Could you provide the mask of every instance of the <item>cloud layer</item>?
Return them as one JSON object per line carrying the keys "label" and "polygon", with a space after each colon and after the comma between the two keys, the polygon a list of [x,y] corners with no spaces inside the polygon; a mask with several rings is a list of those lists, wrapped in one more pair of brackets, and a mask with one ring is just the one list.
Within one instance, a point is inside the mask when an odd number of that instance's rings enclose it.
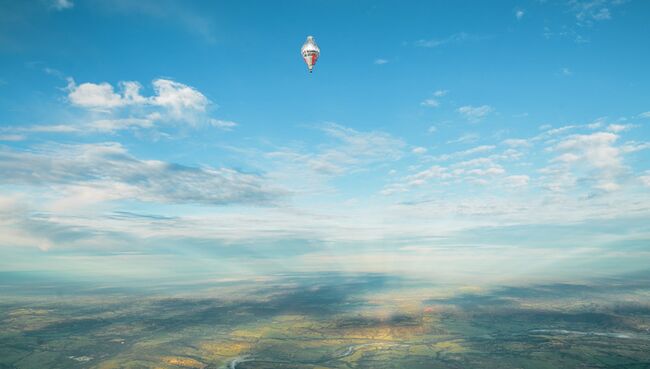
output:
{"label": "cloud layer", "polygon": [[72,202],[79,201],[94,203],[110,200],[127,199],[150,202],[202,204],[206,205],[249,204],[261,205],[273,203],[281,196],[282,192],[272,186],[262,176],[243,173],[228,168],[192,167],[155,160],[140,160],[129,154],[123,146],[117,143],[54,146],[35,151],[18,151],[6,149],[0,150],[0,170],[3,174],[0,183],[7,185],[24,185],[48,188],[60,193]]}

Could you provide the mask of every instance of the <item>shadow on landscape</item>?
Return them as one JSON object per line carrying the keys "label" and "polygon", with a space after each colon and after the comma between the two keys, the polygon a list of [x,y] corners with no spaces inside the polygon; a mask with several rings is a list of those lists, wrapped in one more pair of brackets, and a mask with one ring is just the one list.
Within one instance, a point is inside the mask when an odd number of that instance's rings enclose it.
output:
{"label": "shadow on landscape", "polygon": [[[305,315],[318,320],[327,320],[337,316],[334,323],[340,328],[369,327],[385,324],[394,325],[419,325],[419,316],[397,314],[382,320],[368,316],[343,316],[366,306],[363,294],[393,290],[409,283],[399,277],[378,274],[306,273],[282,276],[270,282],[258,283],[249,298],[235,300],[226,298],[162,298],[132,293],[118,302],[112,300],[109,292],[89,306],[80,306],[68,317],[23,334],[34,337],[46,337],[61,334],[90,334],[111,326],[127,325],[140,327],[143,332],[171,332],[194,326],[211,327],[231,327],[273,318],[282,315]],[[428,299],[422,295],[424,305],[449,306],[443,310],[443,314],[461,316],[473,324],[495,324],[502,321],[504,327],[516,323],[536,328],[581,329],[588,328],[638,330],[628,317],[650,315],[650,306],[646,301],[634,302],[617,302],[616,293],[647,291],[650,287],[643,284],[648,272],[589,284],[575,284],[563,283],[501,287],[485,293],[466,293],[448,298]],[[545,307],[545,303],[554,300],[594,301],[592,305],[570,310]],[[522,302],[535,304],[523,307]]]}
{"label": "shadow on landscape", "polygon": [[650,272],[645,271],[611,278],[595,279],[588,284],[566,283],[540,284],[528,286],[508,286],[500,287],[484,293],[465,293],[448,298],[428,299],[425,303],[459,308],[461,314],[466,314],[471,321],[477,324],[489,324],[499,327],[509,327],[515,325],[562,329],[585,330],[596,329],[606,331],[633,331],[646,334],[649,330],[640,326],[635,318],[642,317],[650,317],[650,302],[643,298],[650,290]]}
{"label": "shadow on landscape", "polygon": [[[306,274],[283,278],[280,283],[273,283],[260,286],[250,299],[234,300],[215,298],[139,298],[135,295],[123,299],[124,303],[137,306],[135,314],[126,306],[107,317],[87,317],[87,314],[77,314],[86,318],[69,319],[24,333],[30,336],[41,337],[59,334],[65,332],[76,334],[88,334],[115,324],[140,325],[144,330],[158,333],[167,332],[198,325],[223,326],[232,326],[288,314],[306,315],[318,319],[327,319],[333,315],[346,312],[350,309],[365,304],[360,295],[389,288],[400,279],[392,276],[376,274],[347,275],[338,273],[327,273],[323,274]],[[116,308],[113,302],[108,301],[103,312]],[[110,293],[105,297],[110,300]]]}

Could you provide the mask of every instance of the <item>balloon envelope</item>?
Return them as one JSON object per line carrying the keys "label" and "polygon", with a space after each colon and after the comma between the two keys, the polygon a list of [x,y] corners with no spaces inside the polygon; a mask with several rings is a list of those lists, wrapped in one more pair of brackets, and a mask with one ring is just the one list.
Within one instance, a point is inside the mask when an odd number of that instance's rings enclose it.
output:
{"label": "balloon envelope", "polygon": [[306,40],[301,49],[301,54],[308,67],[310,74],[312,71],[313,67],[316,63],[317,60],[320,54],[320,50],[315,41],[313,36],[308,36]]}

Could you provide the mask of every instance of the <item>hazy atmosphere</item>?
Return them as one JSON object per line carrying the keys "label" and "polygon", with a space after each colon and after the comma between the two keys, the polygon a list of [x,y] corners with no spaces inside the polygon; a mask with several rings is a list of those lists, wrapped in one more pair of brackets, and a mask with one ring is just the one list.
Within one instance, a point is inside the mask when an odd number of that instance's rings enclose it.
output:
{"label": "hazy atmosphere", "polygon": [[[352,1],[0,0],[0,368],[349,368],[648,368],[650,361],[650,1],[635,0],[424,1]],[[311,34],[321,49],[310,74],[300,49]]]}

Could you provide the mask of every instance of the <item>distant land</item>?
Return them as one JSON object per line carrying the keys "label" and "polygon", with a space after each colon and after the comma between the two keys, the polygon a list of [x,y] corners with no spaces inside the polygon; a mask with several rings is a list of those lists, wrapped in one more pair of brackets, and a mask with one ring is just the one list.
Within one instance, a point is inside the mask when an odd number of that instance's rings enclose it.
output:
{"label": "distant land", "polygon": [[488,289],[470,286],[438,285],[434,282],[379,274],[305,274],[269,276],[263,280],[197,284],[163,285],[141,293],[138,286],[117,288],[88,282],[52,280],[46,284],[44,274],[2,273],[4,283],[0,288],[0,369],[79,368],[227,368],[234,369],[275,368],[647,368],[650,363],[650,272],[582,283],[501,286]]}

